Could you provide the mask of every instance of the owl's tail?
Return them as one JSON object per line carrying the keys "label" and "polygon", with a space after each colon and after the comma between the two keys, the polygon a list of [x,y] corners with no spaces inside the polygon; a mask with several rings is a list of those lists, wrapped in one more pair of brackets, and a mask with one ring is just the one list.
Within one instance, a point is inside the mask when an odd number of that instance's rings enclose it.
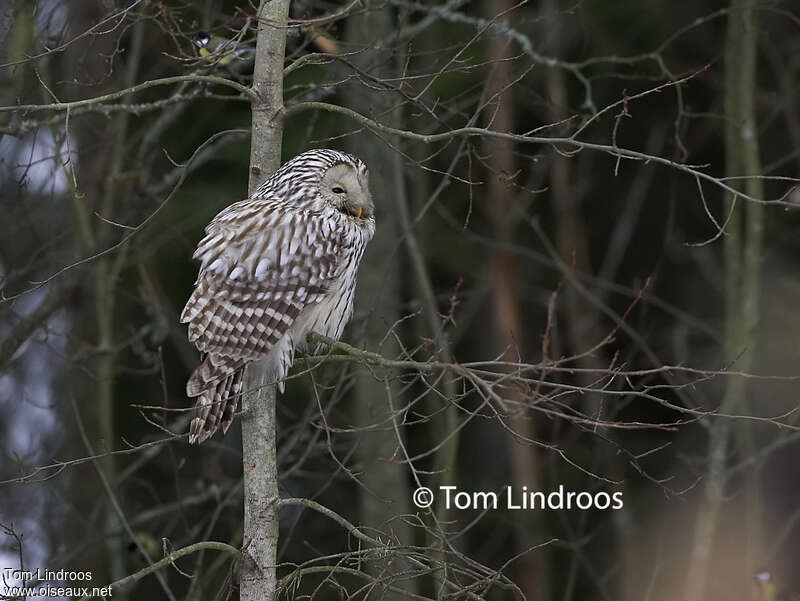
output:
{"label": "owl's tail", "polygon": [[191,422],[189,440],[190,444],[201,443],[213,435],[221,425],[224,433],[228,431],[243,392],[245,367],[248,362],[258,359],[265,359],[267,367],[266,382],[276,383],[279,391],[283,394],[285,385],[284,381],[293,362],[295,345],[291,335],[287,334],[264,355],[260,357],[232,357],[209,353],[187,382],[187,397],[198,397],[195,409],[195,416]]}
{"label": "owl's tail", "polygon": [[245,361],[209,353],[187,382],[187,396],[198,397],[195,408],[195,417],[191,420],[189,439],[190,444],[201,443],[213,435],[221,425],[225,434],[232,422],[235,411],[242,393]]}

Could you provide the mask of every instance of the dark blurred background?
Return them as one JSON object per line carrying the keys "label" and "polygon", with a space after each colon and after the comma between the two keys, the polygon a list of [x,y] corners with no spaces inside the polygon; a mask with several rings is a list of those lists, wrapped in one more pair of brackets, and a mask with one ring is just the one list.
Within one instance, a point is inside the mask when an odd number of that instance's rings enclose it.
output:
{"label": "dark blurred background", "polygon": [[[353,523],[433,557],[450,548],[457,582],[480,582],[478,565],[504,573],[519,589],[486,582],[468,591],[486,599],[766,599],[753,576],[767,569],[779,599],[800,591],[796,562],[800,524],[800,445],[796,431],[800,368],[800,247],[797,180],[800,162],[800,15],[794,2],[557,1],[322,2],[294,1],[286,51],[284,161],[309,148],[334,147],[358,154],[369,165],[379,227],[360,269],[356,314],[342,340],[390,359],[458,363],[462,371],[389,368],[352,361],[298,363],[278,406],[281,495],[314,499]],[[253,65],[200,58],[193,42],[199,30],[253,44],[253,5],[228,1],[6,0],[0,4],[0,101],[0,182],[0,525],[0,567],[19,567],[19,535],[26,566],[91,570],[97,587],[139,570],[167,550],[207,539],[242,546],[241,438],[237,420],[228,434],[189,448],[186,379],[200,359],[177,320],[198,270],[190,257],[206,223],[223,207],[247,195],[250,113],[248,100],[232,88],[193,80],[155,86],[83,106],[37,111],[22,106],[88,99],[179,74],[214,75],[247,84]],[[438,599],[435,568],[404,577],[403,557],[350,555],[358,546],[339,525],[311,511],[282,512],[279,577],[300,566],[332,565],[391,575],[394,591],[331,570],[286,581],[286,598],[401,598],[403,593]],[[623,492],[621,510],[476,511],[414,508],[410,495],[419,483],[471,491],[555,490]],[[184,558],[159,581],[151,575],[113,595],[117,598],[235,598],[235,564],[225,555],[207,550]],[[545,144],[481,134],[420,138],[467,126],[561,140]],[[374,123],[355,120],[329,106],[352,109]],[[641,154],[619,158],[617,147]]]}

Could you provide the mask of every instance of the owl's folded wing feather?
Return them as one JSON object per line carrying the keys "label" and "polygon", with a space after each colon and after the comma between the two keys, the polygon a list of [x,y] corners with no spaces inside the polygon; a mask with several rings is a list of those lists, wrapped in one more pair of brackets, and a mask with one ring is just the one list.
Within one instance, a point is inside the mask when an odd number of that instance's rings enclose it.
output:
{"label": "owl's folded wing feather", "polygon": [[196,287],[181,316],[181,322],[189,323],[189,338],[202,352],[236,359],[253,359],[265,355],[288,329],[304,307],[319,302],[337,273],[338,262],[346,243],[324,216],[300,210],[292,210],[274,201],[249,199],[233,205],[218,215],[210,224],[194,255],[202,263]]}

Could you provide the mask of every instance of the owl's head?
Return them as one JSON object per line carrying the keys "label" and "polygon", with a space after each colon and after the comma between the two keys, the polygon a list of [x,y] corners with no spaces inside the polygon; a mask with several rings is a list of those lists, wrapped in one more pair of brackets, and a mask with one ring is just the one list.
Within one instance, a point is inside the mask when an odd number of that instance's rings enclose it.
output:
{"label": "owl's head", "polygon": [[319,194],[323,200],[337,210],[357,220],[368,220],[374,217],[374,205],[369,188],[368,173],[366,166],[360,161],[356,163],[350,161],[335,164],[326,169],[319,182]]}

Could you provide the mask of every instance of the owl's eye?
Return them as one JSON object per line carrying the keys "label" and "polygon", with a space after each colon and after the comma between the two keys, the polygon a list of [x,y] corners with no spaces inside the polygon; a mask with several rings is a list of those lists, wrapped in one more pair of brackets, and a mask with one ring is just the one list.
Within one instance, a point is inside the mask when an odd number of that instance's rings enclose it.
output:
{"label": "owl's eye", "polygon": [[338,194],[345,194],[346,192],[347,191],[343,188],[338,186],[336,186],[331,189],[333,193]]}

